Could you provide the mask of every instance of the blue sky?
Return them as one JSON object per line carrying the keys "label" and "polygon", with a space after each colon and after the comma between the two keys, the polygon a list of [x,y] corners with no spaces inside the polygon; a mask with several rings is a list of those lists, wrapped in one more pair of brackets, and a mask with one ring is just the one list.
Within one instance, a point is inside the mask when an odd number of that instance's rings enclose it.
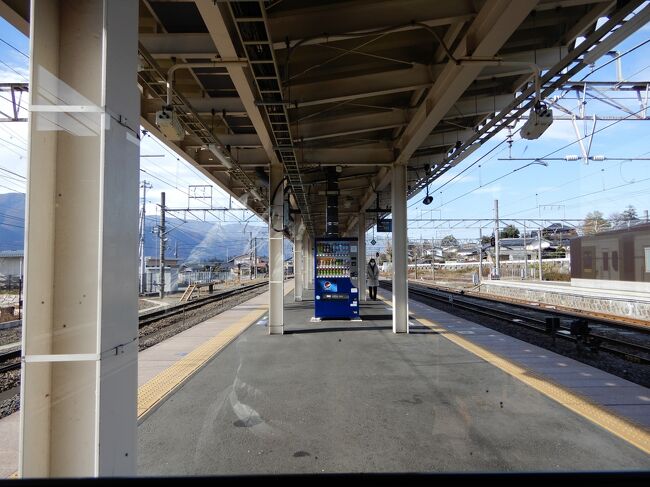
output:
{"label": "blue sky", "polygon": [[[641,216],[644,210],[650,210],[650,161],[589,161],[588,165],[580,161],[548,161],[548,166],[533,164],[490,184],[495,179],[525,165],[531,161],[504,161],[499,158],[539,158],[554,153],[551,157],[562,158],[567,155],[581,155],[572,123],[568,121],[556,121],[538,140],[528,141],[515,134],[511,150],[506,142],[455,180],[442,187],[449,180],[483,156],[506,138],[507,133],[499,133],[473,154],[430,186],[434,201],[428,206],[421,204],[424,192],[409,201],[409,218],[493,218],[494,199],[498,199],[500,218],[517,218],[582,219],[589,212],[599,209],[605,216],[624,210],[627,205],[633,205]],[[596,130],[590,154],[611,157],[650,157],[650,121],[623,121],[606,128],[612,121],[599,121]],[[623,80],[650,80],[650,42],[622,58]],[[439,238],[450,233],[462,238],[478,238],[478,230],[422,230],[415,228],[419,223],[412,222],[409,226],[409,237]],[[615,48],[622,53],[650,39],[650,26],[646,25]],[[615,62],[586,78],[595,81],[616,81]],[[622,115],[599,101],[587,101],[587,114]],[[596,68],[610,61],[611,57],[604,57],[596,62]],[[572,79],[581,79],[591,71],[588,67]],[[578,122],[580,130],[584,132],[584,124],[591,130],[591,123]],[[625,103],[635,111],[640,109],[639,104]],[[565,102],[566,108],[574,108],[577,103]]]}
{"label": "blue sky", "polygon": [[[552,157],[581,154],[571,122],[556,121],[540,139],[532,141],[523,140],[514,132],[512,148],[503,142],[507,134],[500,133],[460,164],[429,186],[435,201],[427,207],[420,203],[425,193],[421,193],[409,201],[409,218],[493,218],[494,200],[498,198],[501,218],[516,218],[581,219],[590,211],[598,210],[607,216],[632,204],[640,215],[650,208],[650,161],[589,161],[588,165],[580,161],[549,161],[547,166],[532,164],[495,182],[491,181],[531,162],[498,160],[510,157],[538,158],[553,153]],[[191,184],[211,184],[199,171],[178,158],[151,137],[142,140],[141,149],[141,157],[142,178],[150,181],[155,187],[148,192],[148,214],[155,213],[160,191],[165,191],[169,206],[185,206],[188,200],[187,187]],[[613,122],[598,122],[590,154],[611,157],[650,157],[650,121],[623,121],[608,127]],[[28,59],[16,50],[28,54],[29,40],[4,20],[0,18],[0,43],[0,81],[28,81]],[[22,175],[26,174],[27,123],[6,123],[0,125],[0,167]],[[650,80],[650,42],[622,58],[623,78],[627,80]],[[409,233],[410,238],[438,238],[451,233],[460,238],[478,238],[478,229],[420,229],[420,222],[410,222]],[[0,170],[0,193],[25,190],[24,179]],[[650,25],[646,26],[617,46],[616,50],[624,52],[650,39]],[[586,78],[590,80],[616,80],[615,62]],[[621,114],[596,101],[588,101],[587,113]],[[216,186],[213,191],[215,205],[229,205],[229,197]],[[499,144],[503,144],[453,181],[441,186]],[[7,111],[11,105],[0,97],[0,110]],[[612,59],[604,56],[596,62],[597,67]],[[588,68],[573,78],[578,80],[590,72]],[[387,234],[374,234],[383,243]],[[565,101],[565,106],[573,108],[576,102]],[[640,105],[628,103],[631,108],[638,110]],[[586,125],[579,121],[581,131]],[[368,234],[369,241],[373,234],[372,230]]]}

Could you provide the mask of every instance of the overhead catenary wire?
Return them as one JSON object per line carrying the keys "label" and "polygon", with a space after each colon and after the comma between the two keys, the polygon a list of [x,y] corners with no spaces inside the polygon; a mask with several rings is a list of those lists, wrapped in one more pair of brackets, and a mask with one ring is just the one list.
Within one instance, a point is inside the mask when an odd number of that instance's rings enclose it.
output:
{"label": "overhead catenary wire", "polygon": [[[151,139],[171,156],[175,158],[177,161],[181,161],[181,159],[178,154],[177,154],[151,134],[147,132],[147,137]],[[201,178],[207,177],[197,169],[191,164],[185,164],[188,168]],[[206,202],[200,201],[203,205],[210,206]],[[214,183],[210,180],[209,184],[214,187]],[[219,190],[218,186],[217,188],[218,192]],[[187,192],[185,194],[189,196]]]}
{"label": "overhead catenary wire", "polygon": [[[599,70],[612,63],[618,59],[633,52],[646,44],[650,42],[650,39],[647,39],[609,61],[588,73],[579,81],[585,80]],[[438,192],[445,186],[451,183],[470,168],[480,161],[479,159],[463,170],[441,186],[432,191],[432,193]],[[410,208],[420,203],[419,199],[409,206]],[[561,100],[570,90],[566,90],[560,97]],[[635,113],[635,115],[639,113],[644,110],[640,110]],[[507,140],[507,138],[499,144],[500,145]],[[603,129],[600,129],[594,133],[600,132]],[[571,145],[578,142],[578,140],[574,141]],[[583,137],[581,140],[587,137]],[[562,147],[558,151],[563,149]],[[558,152],[556,151],[552,153]]]}
{"label": "overhead catenary wire", "polygon": [[4,43],[5,44],[14,50],[22,55],[26,58],[29,59],[29,55],[20,50],[12,44],[9,42],[1,38],[0,37],[0,42]]}
{"label": "overhead catenary wire", "polygon": [[[505,174],[498,177],[483,185],[473,189],[437,207],[436,209],[442,208],[442,207],[487,186],[512,174],[531,164],[517,168]],[[593,132],[593,134],[601,132],[619,123],[628,119],[645,110],[644,108],[632,113],[622,119],[617,120]],[[541,161],[548,157],[577,143],[581,140],[587,137],[587,135],[581,138],[549,153],[543,157],[535,158],[535,161]]]}

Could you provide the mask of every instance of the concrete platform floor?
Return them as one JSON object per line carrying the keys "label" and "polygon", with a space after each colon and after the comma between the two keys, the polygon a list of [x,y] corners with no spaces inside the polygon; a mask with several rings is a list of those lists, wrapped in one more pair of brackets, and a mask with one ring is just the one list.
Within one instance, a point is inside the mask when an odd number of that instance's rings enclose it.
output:
{"label": "concrete platform floor", "polygon": [[649,470],[650,457],[642,451],[568,409],[430,329],[415,325],[410,335],[393,335],[390,306],[381,301],[369,302],[363,308],[362,322],[334,321],[310,323],[314,301],[293,302],[289,295],[285,307],[285,336],[269,336],[264,319],[250,327],[145,420],[139,427],[139,475],[204,475],[345,472],[487,472],[594,471]]}

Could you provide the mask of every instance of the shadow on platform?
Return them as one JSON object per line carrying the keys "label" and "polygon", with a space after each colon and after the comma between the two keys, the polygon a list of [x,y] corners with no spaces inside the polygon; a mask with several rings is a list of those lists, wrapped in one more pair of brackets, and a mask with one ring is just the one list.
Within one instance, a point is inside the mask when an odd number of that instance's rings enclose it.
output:
{"label": "shadow on platform", "polygon": [[331,327],[321,328],[304,329],[300,329],[286,330],[283,334],[300,334],[323,333],[337,332],[358,331],[371,331],[388,330],[392,330],[392,326],[335,326]]}

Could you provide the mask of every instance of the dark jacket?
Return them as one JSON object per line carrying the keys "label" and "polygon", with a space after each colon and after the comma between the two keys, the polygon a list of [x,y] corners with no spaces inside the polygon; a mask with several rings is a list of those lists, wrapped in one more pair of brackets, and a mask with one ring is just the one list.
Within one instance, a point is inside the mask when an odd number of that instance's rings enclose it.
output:
{"label": "dark jacket", "polygon": [[376,263],[374,267],[369,264],[368,263],[366,273],[367,281],[367,285],[370,286],[377,287],[378,285],[379,273],[379,269]]}

